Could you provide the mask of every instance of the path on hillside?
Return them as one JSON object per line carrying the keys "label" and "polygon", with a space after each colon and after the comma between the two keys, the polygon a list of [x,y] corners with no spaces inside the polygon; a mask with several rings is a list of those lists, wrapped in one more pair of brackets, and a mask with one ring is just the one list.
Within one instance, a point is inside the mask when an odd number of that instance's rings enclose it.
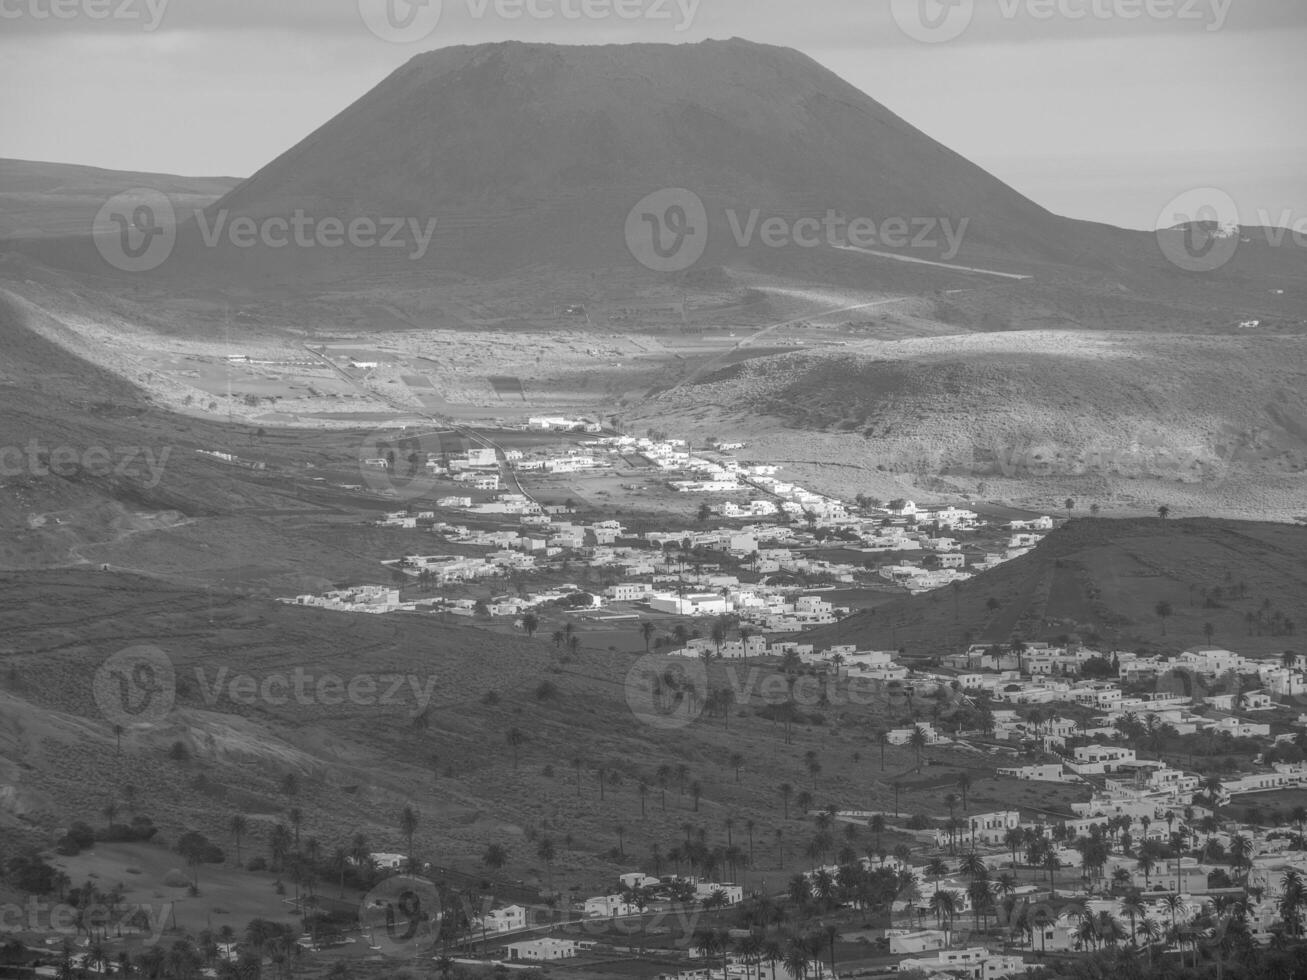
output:
{"label": "path on hillside", "polygon": [[484,447],[493,449],[496,453],[504,456],[504,467],[518,494],[534,502],[535,498],[522,486],[514,467],[508,465],[506,451],[494,441],[469,427],[456,423],[450,418],[433,415],[423,410],[415,410],[407,406],[398,404],[384,393],[365,387],[322,353],[305,343],[305,348],[321,360],[343,379],[359,392],[383,402],[402,415],[415,416],[433,424],[457,432],[468,440]]}
{"label": "path on hillside", "polygon": [[671,394],[717,367],[721,361],[770,333],[781,328],[833,315],[869,308],[877,307],[915,298],[910,296],[898,296],[866,303],[851,305],[814,314],[810,314],[771,324],[742,339],[729,348],[703,362],[689,374],[661,392],[661,395]]}
{"label": "path on hillside", "polygon": [[908,263],[926,265],[961,272],[994,276],[1019,281],[1032,280],[1033,276],[959,265],[941,261],[924,259],[917,257],[879,250],[868,249],[850,245],[831,245],[836,249]]}

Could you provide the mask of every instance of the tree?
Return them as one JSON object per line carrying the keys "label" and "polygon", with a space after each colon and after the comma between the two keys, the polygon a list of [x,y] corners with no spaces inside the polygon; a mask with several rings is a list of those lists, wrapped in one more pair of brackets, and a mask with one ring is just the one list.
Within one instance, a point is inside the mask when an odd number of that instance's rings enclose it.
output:
{"label": "tree", "polygon": [[716,620],[711,627],[710,637],[715,646],[716,650],[717,658],[721,659],[721,648],[727,637],[727,628],[725,623],[721,620]]}
{"label": "tree", "polygon": [[519,753],[520,747],[525,743],[525,737],[521,730],[516,727],[511,727],[506,736],[507,743],[512,750],[513,756],[513,766],[515,770],[518,768],[519,760]]}
{"label": "tree", "polygon": [[1173,608],[1170,602],[1164,600],[1159,602],[1154,606],[1154,611],[1161,621],[1162,625],[1162,634],[1166,636],[1166,622],[1169,617],[1173,615]]}
{"label": "tree", "polygon": [[738,784],[740,780],[740,773],[745,761],[743,754],[738,752],[732,752],[729,758],[729,764],[734,772],[735,778],[735,782]]}
{"label": "tree", "polygon": [[1062,866],[1061,862],[1055,850],[1050,847],[1046,852],[1043,861],[1043,866],[1049,873],[1051,897],[1056,899],[1055,874]]}
{"label": "tree", "polygon": [[247,819],[243,814],[237,813],[232,816],[229,822],[229,828],[233,836],[237,855],[237,866],[243,866],[241,855],[241,848],[243,835],[248,831],[248,823]]}
{"label": "tree", "polygon": [[929,739],[925,729],[918,725],[913,728],[909,737],[908,744],[913,749],[916,756],[917,766],[917,771],[920,771],[922,762],[922,754],[924,750],[929,743]]}
{"label": "tree", "polygon": [[779,787],[779,793],[781,797],[783,805],[783,811],[784,819],[788,819],[788,807],[794,791],[792,785],[788,783],[782,783]]}
{"label": "tree", "polygon": [[528,612],[523,616],[522,623],[524,631],[527,633],[529,639],[533,638],[535,632],[538,630],[540,623],[539,617],[534,613]]}
{"label": "tree", "polygon": [[1071,514],[1075,507],[1075,502],[1073,498],[1068,497],[1064,502],[1064,508],[1067,513],[1068,521],[1072,515]]}
{"label": "tree", "polygon": [[880,749],[880,771],[885,772],[885,751],[890,742],[889,731],[882,729],[877,729],[874,736],[874,740]]}
{"label": "tree", "polygon": [[482,864],[491,871],[499,871],[507,864],[508,854],[505,847],[497,843],[490,843],[481,857]]}
{"label": "tree", "polygon": [[556,848],[551,838],[542,836],[537,845],[537,857],[545,863],[550,892],[553,892],[552,864],[556,857]]}
{"label": "tree", "polygon": [[657,629],[652,622],[645,620],[640,627],[640,632],[644,642],[647,654],[650,650],[651,641]]}
{"label": "tree", "polygon": [[972,778],[970,774],[966,772],[961,772],[958,778],[958,785],[962,795],[962,801],[964,813],[968,811],[968,803],[967,801],[968,793],[972,785]]}
{"label": "tree", "polygon": [[407,843],[407,854],[410,868],[414,867],[414,856],[413,839],[419,823],[419,815],[415,808],[410,805],[406,805],[401,812],[399,820],[399,828]]}
{"label": "tree", "polygon": [[1210,644],[1216,631],[1216,628],[1212,622],[1205,622],[1203,626],[1203,632],[1209,644]]}
{"label": "tree", "polygon": [[694,811],[698,813],[700,800],[702,796],[702,786],[697,780],[690,783],[689,790],[692,798]]}
{"label": "tree", "polygon": [[1170,516],[1170,508],[1166,505],[1162,505],[1157,508],[1157,512],[1160,519],[1164,521]]}
{"label": "tree", "polygon": [[177,850],[186,860],[188,864],[192,869],[193,877],[192,887],[198,890],[198,868],[212,849],[210,842],[201,834],[194,831],[189,831],[178,840]]}
{"label": "tree", "polygon": [[817,783],[817,776],[822,772],[822,766],[815,752],[810,750],[805,757],[805,764],[808,772],[812,780],[812,788],[815,793]]}

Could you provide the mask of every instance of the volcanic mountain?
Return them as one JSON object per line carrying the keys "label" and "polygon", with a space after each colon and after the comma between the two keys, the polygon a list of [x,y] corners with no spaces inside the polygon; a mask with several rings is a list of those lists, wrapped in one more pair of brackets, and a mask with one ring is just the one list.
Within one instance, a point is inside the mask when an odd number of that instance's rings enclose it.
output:
{"label": "volcanic mountain", "polygon": [[1071,259],[1082,247],[1069,240],[1067,224],[918,130],[808,57],[796,51],[734,39],[686,45],[559,46],[513,42],[438,50],[417,56],[357,102],[227,195],[217,206],[241,214],[274,214],[301,207],[310,213],[437,216],[461,231],[527,223],[534,234],[514,237],[525,261],[540,253],[540,234],[549,239],[545,254],[596,263],[620,246],[625,217],[636,200],[664,187],[687,187],[712,204],[780,214],[824,214],[826,209],[875,218],[929,216],[970,217],[976,242],[1028,257]]}
{"label": "volcanic mountain", "polygon": [[[794,50],[735,39],[681,45],[561,46],[514,42],[446,48],[418,55],[345,110],[207,208],[203,220],[183,229],[173,270],[191,258],[246,275],[291,275],[302,267],[337,277],[344,271],[383,265],[488,275],[539,265],[578,269],[634,266],[623,231],[634,204],[662,188],[685,188],[703,199],[709,220],[708,253],[699,266],[739,263],[762,268],[811,263],[865,271],[867,258],[827,247],[824,230],[818,260],[801,254],[810,249],[762,247],[755,226],[751,246],[742,250],[730,218],[746,229],[750,213],[793,220],[835,213],[846,219],[944,221],[965,232],[958,260],[1021,272],[1033,265],[1074,265],[1116,275],[1131,267],[1124,254],[1151,237],[1057,217],[914,127],[816,62]],[[438,228],[430,250],[416,263],[411,249],[234,249],[221,231],[218,248],[206,247],[201,233],[242,217],[288,217],[302,209],[311,219],[405,219],[404,242],[434,218]],[[906,251],[933,260],[949,250],[939,230]]]}

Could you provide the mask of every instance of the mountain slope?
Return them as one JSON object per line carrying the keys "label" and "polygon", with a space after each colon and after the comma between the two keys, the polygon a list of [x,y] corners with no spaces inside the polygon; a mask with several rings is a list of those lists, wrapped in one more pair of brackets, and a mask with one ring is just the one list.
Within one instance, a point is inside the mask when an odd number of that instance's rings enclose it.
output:
{"label": "mountain slope", "polygon": [[[972,218],[976,239],[1028,257],[1069,258],[1076,249],[1063,222],[918,130],[797,51],[733,40],[676,46],[651,45],[563,47],[515,42],[443,49],[418,56],[345,111],[232,191],[219,204],[237,213],[282,213],[295,207],[327,212],[449,216],[471,222],[510,220],[584,199],[589,213],[572,217],[620,233],[627,209],[644,194],[666,186],[685,186],[709,198],[784,212],[787,207],[822,214],[827,207],[873,217],[947,215]],[[556,231],[556,247],[576,249],[566,221]],[[591,259],[602,256],[595,241],[582,249]]]}
{"label": "mountain slope", "polygon": [[135,188],[148,187],[166,194],[181,208],[205,207],[232,189],[239,181],[229,177],[194,177],[109,170],[81,165],[8,159],[0,159],[0,239],[88,235],[99,209],[110,196]]}
{"label": "mountain slope", "polygon": [[[711,435],[747,442],[755,453],[777,460],[828,464],[819,484],[849,496],[860,491],[913,496],[932,490],[1041,507],[1058,507],[1067,496],[1146,513],[1165,502],[1182,512],[1293,519],[1307,510],[1307,343],[1301,335],[1173,334],[1067,331],[977,333],[887,341],[850,342],[838,349],[763,356],[711,372],[691,384],[651,399],[631,415],[634,424],[649,424],[700,437]],[[920,479],[915,488],[869,488],[866,482],[876,474]],[[841,483],[838,467],[859,466]]]}
{"label": "mountain slope", "polygon": [[[966,643],[998,643],[1019,635],[1027,640],[1050,639],[1067,634],[1128,649],[1178,650],[1208,642],[1204,625],[1213,625],[1212,642],[1252,655],[1270,656],[1301,645],[1300,633],[1307,617],[1307,527],[1204,519],[1146,519],[1116,520],[1085,518],[1072,521],[1048,535],[1034,551],[962,583],[955,596],[948,590],[899,599],[804,636],[813,644],[852,643],[875,650],[903,646],[913,655],[951,653]],[[1294,633],[1250,624],[1245,616],[1261,612],[1269,622],[1277,614],[1295,623]],[[1157,602],[1170,602],[1174,615],[1164,623],[1156,614]],[[1214,605],[1204,605],[1204,591],[1216,589]]]}

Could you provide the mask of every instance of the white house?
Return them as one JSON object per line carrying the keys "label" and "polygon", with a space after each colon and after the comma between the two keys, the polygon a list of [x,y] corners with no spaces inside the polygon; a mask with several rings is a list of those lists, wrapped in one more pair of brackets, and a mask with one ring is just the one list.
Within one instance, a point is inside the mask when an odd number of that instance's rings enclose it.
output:
{"label": "white house", "polygon": [[593,948],[594,944],[555,938],[540,939],[509,944],[507,948],[510,960],[541,961],[550,961],[576,957],[579,951]]}

